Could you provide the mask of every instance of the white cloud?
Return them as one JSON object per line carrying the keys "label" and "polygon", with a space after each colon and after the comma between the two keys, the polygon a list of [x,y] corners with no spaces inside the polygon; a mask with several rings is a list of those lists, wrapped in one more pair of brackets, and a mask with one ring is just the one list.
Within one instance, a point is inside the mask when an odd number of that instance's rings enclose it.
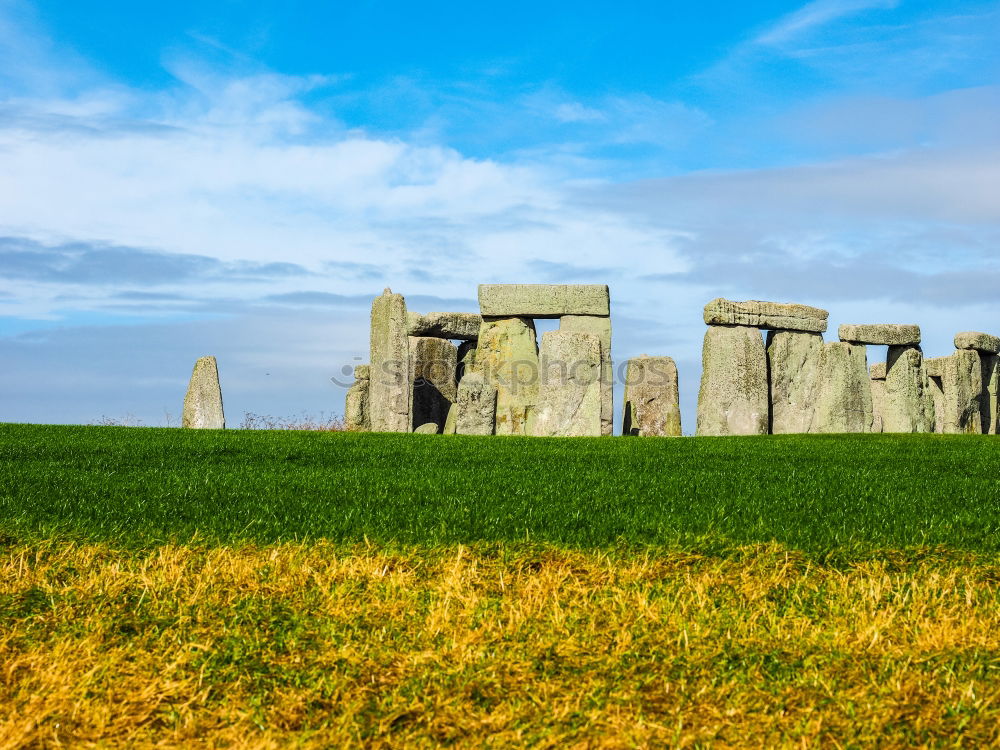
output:
{"label": "white cloud", "polygon": [[899,4],[899,0],[814,0],[780,19],[753,39],[753,44],[771,46],[785,44],[814,31],[834,21],[870,10],[884,10],[896,8]]}

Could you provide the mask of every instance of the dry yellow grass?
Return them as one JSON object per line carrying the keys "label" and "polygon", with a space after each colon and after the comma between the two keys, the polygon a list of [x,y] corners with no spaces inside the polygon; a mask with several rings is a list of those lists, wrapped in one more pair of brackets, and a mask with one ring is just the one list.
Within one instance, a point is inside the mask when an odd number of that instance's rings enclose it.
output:
{"label": "dry yellow grass", "polygon": [[322,544],[232,548],[167,547],[141,552],[51,543],[7,547],[0,555],[0,746],[401,746],[682,747],[989,745],[1000,742],[1000,564],[938,555],[914,562],[872,561],[841,569],[821,567],[775,547],[757,547],[721,559],[677,553],[606,555],[548,548],[352,549]]}

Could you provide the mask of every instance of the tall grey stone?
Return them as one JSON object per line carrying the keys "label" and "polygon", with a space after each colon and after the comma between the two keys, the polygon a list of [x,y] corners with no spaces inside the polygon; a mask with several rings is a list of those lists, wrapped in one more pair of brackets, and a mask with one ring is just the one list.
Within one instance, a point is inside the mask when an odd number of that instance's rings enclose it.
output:
{"label": "tall grey stone", "polygon": [[541,381],[536,415],[530,426],[530,433],[539,436],[601,436],[601,349],[599,337],[591,334],[565,331],[551,331],[543,334],[540,355]]}
{"label": "tall grey stone", "polygon": [[980,402],[982,387],[982,369],[977,352],[970,350],[957,350],[947,357],[938,359],[943,360],[941,383],[943,394],[942,432],[949,434],[981,434],[983,429],[980,411]]}
{"label": "tall grey stone", "polygon": [[566,315],[583,315],[606,316],[610,314],[608,285],[489,284],[479,285],[478,294],[481,314],[485,317],[506,317],[556,318]]}
{"label": "tall grey stone", "polygon": [[182,427],[209,429],[225,429],[225,421],[221,390],[216,359],[214,356],[206,356],[198,359],[195,363],[183,404],[182,419]]}
{"label": "tall grey stone", "polygon": [[456,401],[456,388],[457,348],[448,340],[435,337],[409,337],[409,369],[412,379],[412,417],[411,424],[414,431],[427,424],[435,424],[435,433],[443,431],[450,406]]}
{"label": "tall grey stone", "polygon": [[497,388],[492,384],[487,382],[482,374],[477,372],[470,372],[459,382],[457,402],[455,406],[455,430],[457,434],[470,435],[494,435],[497,398]]}
{"label": "tall grey stone", "polygon": [[769,331],[766,343],[770,392],[770,431],[774,434],[792,434],[809,432],[814,422],[818,396],[819,367],[823,341],[821,334],[795,331]]}
{"label": "tall grey stone", "polygon": [[370,382],[370,367],[366,365],[359,365],[354,368],[355,381],[347,391],[345,403],[345,429],[352,431],[370,431],[369,410],[368,406]]}
{"label": "tall grey stone", "polygon": [[674,360],[669,357],[643,357],[630,359],[627,363],[623,413],[623,435],[642,436],[681,436],[681,415],[679,407],[678,373]]}
{"label": "tall grey stone", "polygon": [[920,326],[907,324],[844,324],[839,327],[838,332],[839,341],[864,345],[877,345],[894,346],[917,345],[921,340]]}
{"label": "tall grey stone", "polygon": [[873,433],[883,433],[883,416],[885,400],[886,387],[886,383],[885,379],[872,378],[870,384],[872,400],[872,411],[873,417],[871,431]]}
{"label": "tall grey stone", "polygon": [[1000,434],[1000,416],[997,411],[1000,406],[1000,366],[1000,356],[978,351],[981,367],[981,380],[980,409],[983,434]]}
{"label": "tall grey stone", "polygon": [[934,433],[935,417],[933,395],[920,350],[918,346],[889,346],[884,384],[884,400],[881,406],[882,433]]}
{"label": "tall grey stone", "polygon": [[387,287],[383,293],[374,299],[371,312],[370,351],[369,417],[371,430],[377,432],[410,432],[412,428],[410,415],[411,377],[409,370],[409,346],[407,332],[407,313],[405,300],[401,294],[393,294]]}
{"label": "tall grey stone", "polygon": [[497,388],[496,424],[496,435],[526,435],[528,422],[533,414],[538,400],[539,386],[539,367],[536,334],[533,321],[529,318],[512,317],[508,318],[484,318],[480,331],[475,357],[474,371],[481,373],[486,381]]}
{"label": "tall grey stone", "polygon": [[730,325],[747,326],[762,329],[822,332],[827,328],[828,311],[804,305],[779,303],[754,300],[740,302],[717,298],[706,304],[703,312],[704,322],[708,325]]}
{"label": "tall grey stone", "polygon": [[844,342],[824,343],[820,358],[819,394],[814,425],[810,431],[824,433],[862,433],[871,431],[873,422],[871,389],[865,347]]}
{"label": "tall grey stone", "polygon": [[762,335],[757,328],[710,325],[705,334],[702,357],[702,374],[697,407],[697,435],[704,436],[767,434],[768,428],[768,390],[766,356]]}
{"label": "tall grey stone", "polygon": [[408,326],[408,336],[436,337],[454,340],[473,340],[477,338],[482,319],[479,314],[454,312],[434,312],[423,315],[409,311],[407,316]]}
{"label": "tall grey stone", "polygon": [[561,318],[559,330],[592,334],[599,338],[601,347],[601,409],[602,435],[609,436],[613,434],[614,407],[613,402],[613,377],[611,353],[612,330],[610,317],[576,315],[566,315]]}

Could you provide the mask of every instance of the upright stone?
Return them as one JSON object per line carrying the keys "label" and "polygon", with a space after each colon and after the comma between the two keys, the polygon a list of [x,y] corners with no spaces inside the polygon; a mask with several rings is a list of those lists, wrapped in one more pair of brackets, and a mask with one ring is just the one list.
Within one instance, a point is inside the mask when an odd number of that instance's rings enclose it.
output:
{"label": "upright stone", "polygon": [[470,372],[460,382],[458,388],[458,398],[455,408],[455,424],[457,434],[470,435],[494,435],[497,398],[497,388],[486,381],[483,375],[477,372]]}
{"label": "upright stone", "polygon": [[458,360],[458,364],[456,380],[460,382],[467,372],[471,373],[474,369],[477,349],[477,340],[464,341],[459,345],[457,354]]}
{"label": "upright stone", "polygon": [[915,346],[889,346],[886,366],[886,377],[884,381],[884,401],[881,414],[882,432],[909,433],[934,433],[935,420],[933,396],[920,349]]}
{"label": "upright stone", "polygon": [[409,348],[407,332],[407,314],[405,301],[402,295],[393,293],[387,287],[382,295],[375,298],[372,304],[370,338],[370,364],[369,415],[371,430],[377,432],[410,432],[412,428],[410,416],[411,378],[409,371]]}
{"label": "upright stone", "polygon": [[944,358],[941,377],[943,397],[942,433],[950,434],[981,434],[983,429],[980,411],[980,399],[982,388],[982,370],[977,352],[970,350],[959,350]]}
{"label": "upright stone", "polygon": [[814,422],[818,396],[819,364],[823,343],[822,334],[794,331],[769,331],[766,343],[770,392],[770,431],[774,434],[792,434],[809,432]]}
{"label": "upright stone", "polygon": [[435,433],[443,431],[449,409],[456,399],[456,387],[455,376],[457,365],[457,349],[449,340],[433,337],[409,337],[409,369],[413,378],[411,403],[412,407],[412,430],[416,431],[428,424],[435,424]]}
{"label": "upright stone", "polygon": [[198,358],[195,364],[184,401],[182,416],[182,427],[209,429],[225,429],[225,421],[221,390],[216,359],[214,355]]}
{"label": "upright stone", "polygon": [[768,393],[766,355],[762,336],[756,328],[711,325],[707,330],[703,344],[701,385],[699,390],[696,433],[701,436],[766,434],[768,429]]}
{"label": "upright stone", "polygon": [[964,349],[975,350],[979,356],[981,371],[980,413],[983,434],[997,434],[1000,429],[998,413],[998,389],[1000,377],[1000,359],[997,355],[1000,351],[1000,338],[988,334],[976,332],[964,332],[956,335],[954,341],[956,349]]}
{"label": "upright stone", "polygon": [[643,357],[630,359],[627,364],[623,413],[623,435],[644,436],[681,436],[681,416],[679,405],[678,375],[674,360],[669,357]]}
{"label": "upright stone", "polygon": [[538,400],[539,384],[538,352],[533,321],[529,318],[513,317],[509,318],[484,318],[479,335],[475,358],[475,371],[481,373],[486,381],[497,388],[496,435],[526,435],[529,417],[533,415]]}
{"label": "upright stone", "polygon": [[926,358],[923,363],[928,376],[929,388],[933,402],[935,414],[935,423],[934,432],[940,434],[944,432],[944,425],[946,409],[943,380],[945,364],[949,357]]}
{"label": "upright stone", "polygon": [[611,321],[609,317],[574,315],[565,315],[560,320],[560,331],[578,332],[591,334],[599,337],[601,348],[601,434],[607,436],[613,435],[613,420],[614,416],[613,395],[613,378],[611,354]]}
{"label": "upright stone", "polygon": [[540,357],[541,380],[537,411],[530,433],[540,436],[601,436],[601,344],[597,335],[564,331],[551,331],[543,334]]}
{"label": "upright stone", "polygon": [[876,363],[871,366],[870,371],[871,379],[870,383],[872,399],[872,409],[873,417],[871,433],[879,433],[883,432],[883,416],[885,401],[886,384],[885,379],[886,374],[885,367],[885,363]]}
{"label": "upright stone", "polygon": [[345,429],[352,431],[370,431],[369,411],[368,406],[370,382],[370,369],[368,365],[359,365],[354,368],[355,381],[347,391],[345,405]]}
{"label": "upright stone", "polygon": [[820,358],[820,376],[819,395],[813,432],[828,433],[862,433],[871,431],[873,419],[872,410],[872,396],[867,364],[865,347],[844,342],[824,343]]}

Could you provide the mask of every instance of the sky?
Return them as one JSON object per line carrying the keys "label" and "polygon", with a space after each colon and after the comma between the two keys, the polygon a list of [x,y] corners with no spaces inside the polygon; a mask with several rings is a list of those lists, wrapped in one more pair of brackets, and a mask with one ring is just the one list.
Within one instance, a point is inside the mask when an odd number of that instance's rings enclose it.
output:
{"label": "sky", "polygon": [[194,359],[209,353],[218,358],[228,423],[237,426],[247,413],[279,417],[340,415],[350,367],[367,360],[369,302],[387,286],[404,294],[412,311],[475,310],[478,283],[606,283],[611,287],[614,361],[642,354],[673,357],[678,362],[684,431],[693,432],[705,303],[716,297],[803,303],[830,310],[830,341],[840,323],[895,322],[921,324],[926,356],[948,354],[956,331],[1000,331],[1000,3],[890,0],[508,3],[179,0],[166,4],[86,0],[0,0],[0,393],[0,421],[176,425]]}

